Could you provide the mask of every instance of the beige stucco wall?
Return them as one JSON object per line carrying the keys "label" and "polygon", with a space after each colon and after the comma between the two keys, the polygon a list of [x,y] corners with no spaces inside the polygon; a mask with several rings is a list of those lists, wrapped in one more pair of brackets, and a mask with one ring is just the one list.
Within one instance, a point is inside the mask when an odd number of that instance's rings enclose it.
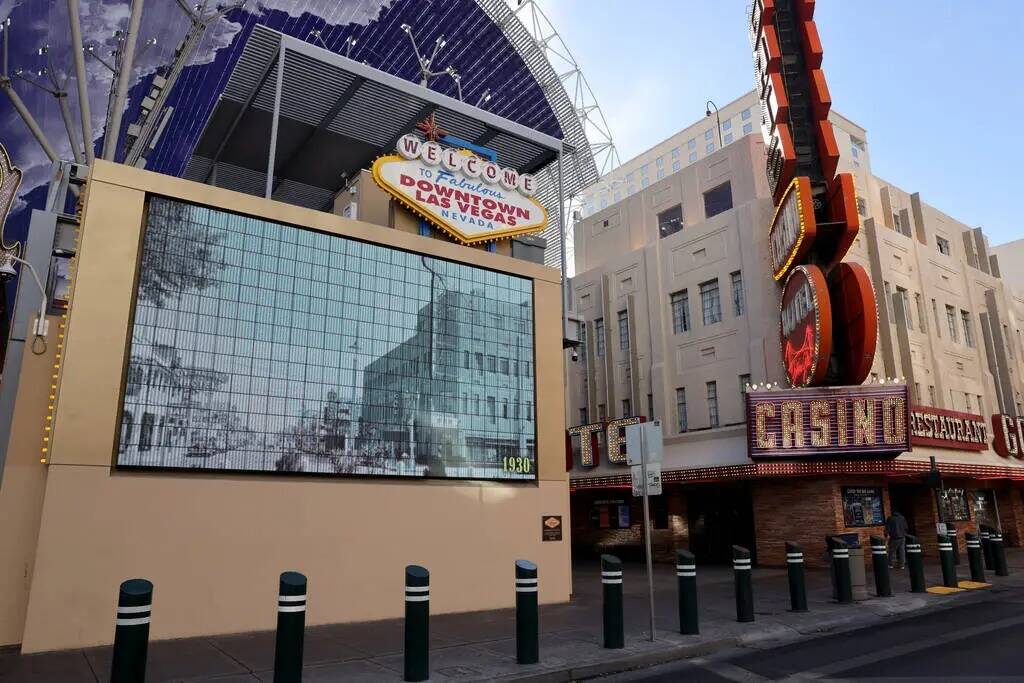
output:
{"label": "beige stucco wall", "polygon": [[[432,609],[435,613],[511,606],[514,559],[527,557],[540,565],[541,602],[567,601],[570,592],[569,541],[541,543],[541,515],[556,514],[568,521],[568,480],[564,468],[564,425],[558,272],[540,266],[331,215],[98,161],[90,181],[51,454],[22,642],[24,653],[111,643],[118,582],[138,575],[155,583],[152,639],[274,628],[277,575],[283,570],[301,570],[311,581],[307,625],[400,616],[403,609],[403,568],[408,563],[422,564],[432,570]],[[197,473],[124,472],[112,468],[118,408],[146,191],[504,271],[535,279],[538,482],[511,485],[488,482],[401,481]],[[20,616],[4,613],[4,634],[18,631]],[[28,383],[46,381],[42,373]]]}

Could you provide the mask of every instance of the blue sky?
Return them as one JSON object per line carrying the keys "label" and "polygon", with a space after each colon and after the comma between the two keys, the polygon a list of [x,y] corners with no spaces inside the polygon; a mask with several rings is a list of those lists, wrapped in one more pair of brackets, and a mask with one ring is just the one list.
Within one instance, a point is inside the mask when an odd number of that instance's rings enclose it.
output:
{"label": "blue sky", "polygon": [[[1019,163],[1024,155],[1024,79],[1019,4],[1008,0],[973,3],[948,0],[885,2],[878,0],[818,0],[815,16],[824,49],[824,68],[836,110],[867,129],[874,174],[911,192],[920,191],[923,200],[969,225],[983,227],[993,245],[1024,237],[1024,220],[1020,215]],[[603,110],[623,161],[637,154],[703,116],[707,98],[724,105],[753,87],[752,65],[744,17],[746,0],[542,0],[541,6],[578,60]]]}

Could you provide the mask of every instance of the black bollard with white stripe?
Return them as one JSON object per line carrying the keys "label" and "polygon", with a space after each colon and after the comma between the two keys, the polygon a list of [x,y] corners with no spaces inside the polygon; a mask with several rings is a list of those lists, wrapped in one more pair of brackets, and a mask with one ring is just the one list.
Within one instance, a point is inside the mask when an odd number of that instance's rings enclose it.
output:
{"label": "black bollard with white stripe", "polygon": [[302,679],[305,616],[307,592],[307,579],[302,573],[287,571],[280,574],[277,625],[274,664],[274,683],[299,683]]}
{"label": "black bollard with white stripe", "polygon": [[878,536],[870,536],[870,542],[872,557],[872,564],[877,597],[892,597],[890,570],[888,563],[888,554],[885,538]]}
{"label": "black bollard with white stripe", "polygon": [[804,556],[801,545],[787,541],[785,545],[789,590],[792,612],[808,612],[807,602],[805,569],[804,564]]}
{"label": "black bollard with white stripe", "polygon": [[679,549],[676,553],[676,562],[678,593],[678,603],[680,633],[684,635],[694,635],[699,634],[696,580],[696,570],[695,557],[692,552]]}
{"label": "black bollard with white stripe", "polygon": [[950,538],[954,563],[954,566],[959,566],[960,562],[958,537],[958,531],[952,523],[947,523],[947,534]]}
{"label": "black bollard with white stripe", "polygon": [[983,556],[983,552],[978,534],[970,533],[965,533],[968,560],[968,564],[970,569],[971,581],[985,583],[985,578]]}
{"label": "black bollard with white stripe", "polygon": [[925,593],[926,589],[921,546],[916,536],[910,535],[906,535],[906,542],[907,564],[912,593]]}
{"label": "black bollard with white stripe", "polygon": [[619,649],[624,647],[623,587],[622,563],[620,559],[612,555],[604,554],[601,558],[601,566],[603,597],[603,611],[604,647],[608,649]]}
{"label": "black bollard with white stripe", "polygon": [[429,572],[426,568],[416,565],[408,565],[405,571],[405,614],[404,637],[404,681],[425,681],[429,679]]}
{"label": "black bollard with white stripe", "polygon": [[995,567],[991,544],[990,540],[991,532],[989,527],[985,525],[980,525],[980,533],[984,562],[984,568],[990,571],[994,570]]}
{"label": "black bollard with white stripe", "polygon": [[522,665],[539,663],[538,573],[536,564],[526,560],[516,560],[515,565],[516,631],[516,642],[517,662]]}
{"label": "black bollard with white stripe", "polygon": [[957,588],[958,584],[954,562],[951,537],[946,534],[938,534],[937,541],[943,580],[943,586],[951,588]]}
{"label": "black bollard with white stripe", "polygon": [[993,529],[990,540],[992,544],[993,556],[996,576],[1004,577],[1009,575],[1007,562],[1005,554],[1005,549],[1003,536],[1000,529]]}
{"label": "black bollard with white stripe", "polygon": [[143,579],[130,579],[120,585],[111,671],[111,683],[142,683],[145,679],[149,631],[151,618],[153,585],[150,581]]}
{"label": "black bollard with white stripe", "polygon": [[832,538],[832,560],[836,585],[836,595],[838,603],[845,604],[853,603],[852,586],[848,543],[837,537]]}
{"label": "black bollard with white stripe", "polygon": [[753,600],[751,554],[748,549],[737,545],[732,545],[733,555],[734,584],[737,618],[737,622],[751,622],[755,621]]}

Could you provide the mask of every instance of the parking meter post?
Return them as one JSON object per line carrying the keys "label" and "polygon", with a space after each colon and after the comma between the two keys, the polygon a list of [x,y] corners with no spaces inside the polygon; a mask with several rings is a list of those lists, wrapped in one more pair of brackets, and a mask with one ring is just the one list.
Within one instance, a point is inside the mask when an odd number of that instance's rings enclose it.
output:
{"label": "parking meter post", "polygon": [[408,565],[405,571],[405,613],[404,636],[404,681],[425,681],[429,679],[429,572],[426,568],[416,565]]}
{"label": "parking meter post", "polygon": [[968,563],[970,569],[971,581],[984,583],[985,579],[983,553],[981,541],[978,534],[970,533],[966,533],[965,536],[967,551]]}
{"label": "parking meter post", "polygon": [[622,561],[613,555],[606,554],[601,556],[601,567],[603,594],[603,605],[604,649],[620,649],[624,647],[623,587]]}
{"label": "parking meter post", "polygon": [[282,683],[300,683],[302,679],[305,616],[307,600],[307,579],[303,574],[292,571],[282,572],[279,581],[278,608],[274,663],[274,681]]}
{"label": "parking meter post", "polygon": [[958,585],[955,567],[953,559],[952,542],[951,537],[946,534],[939,534],[937,538],[940,562],[943,580],[943,586],[952,588],[956,588]]}
{"label": "parking meter post", "polygon": [[515,565],[516,631],[516,640],[517,662],[522,665],[539,663],[538,573],[536,564],[525,560],[516,560]]}
{"label": "parking meter post", "polygon": [[120,588],[115,623],[115,635],[112,655],[111,674],[111,683],[142,683],[145,679],[149,631],[151,618],[153,583],[144,579],[132,579],[122,582]]}
{"label": "parking meter post", "polygon": [[785,544],[791,611],[796,612],[808,612],[806,589],[806,581],[803,549],[798,543],[786,542]]}
{"label": "parking meter post", "polygon": [[991,535],[991,541],[993,545],[993,555],[996,576],[1004,577],[1009,575],[1003,536],[1000,529],[994,529]]}
{"label": "parking meter post", "polygon": [[680,633],[684,635],[694,635],[699,634],[695,557],[692,552],[680,549],[676,551],[676,562],[678,593],[678,605]]}
{"label": "parking meter post", "polygon": [[877,597],[892,597],[890,570],[888,563],[888,554],[885,538],[878,536],[870,536],[870,542],[872,557],[872,563],[876,592]]}
{"label": "parking meter post", "polygon": [[732,545],[733,555],[734,584],[737,618],[737,622],[753,622],[755,618],[753,604],[751,554],[748,549],[737,545]]}
{"label": "parking meter post", "polygon": [[912,593],[925,593],[926,589],[921,546],[917,537],[912,535],[906,535],[906,541],[907,565],[910,581]]}
{"label": "parking meter post", "polygon": [[835,572],[837,601],[841,604],[853,603],[852,588],[852,580],[850,567],[849,548],[848,544],[840,538],[834,538],[832,548],[832,560]]}

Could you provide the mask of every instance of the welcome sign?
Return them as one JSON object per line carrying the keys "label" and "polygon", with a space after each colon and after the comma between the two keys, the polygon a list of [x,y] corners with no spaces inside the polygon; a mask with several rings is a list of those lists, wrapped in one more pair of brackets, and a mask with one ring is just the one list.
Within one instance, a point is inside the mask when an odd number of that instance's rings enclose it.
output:
{"label": "welcome sign", "polygon": [[543,230],[547,221],[547,210],[535,199],[536,181],[532,175],[518,173],[515,169],[505,168],[464,151],[445,147],[433,141],[425,142],[413,135],[405,135],[398,141],[398,154],[381,157],[374,162],[372,172],[375,182],[404,205],[467,245]]}

